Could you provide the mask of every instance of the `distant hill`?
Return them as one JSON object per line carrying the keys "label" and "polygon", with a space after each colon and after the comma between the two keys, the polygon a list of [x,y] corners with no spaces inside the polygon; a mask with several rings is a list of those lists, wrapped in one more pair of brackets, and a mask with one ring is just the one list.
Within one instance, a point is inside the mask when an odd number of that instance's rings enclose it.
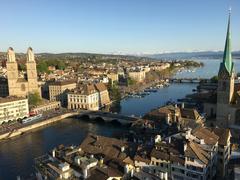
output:
{"label": "distant hill", "polygon": [[[165,60],[172,59],[188,59],[195,58],[199,59],[200,58],[213,59],[217,59],[222,58],[223,54],[223,51],[205,51],[201,52],[183,52],[167,53],[159,54],[145,55],[146,57],[150,57],[156,59],[163,59],[161,60],[167,59]],[[233,52],[233,57],[237,59],[240,59],[240,51],[237,51]]]}

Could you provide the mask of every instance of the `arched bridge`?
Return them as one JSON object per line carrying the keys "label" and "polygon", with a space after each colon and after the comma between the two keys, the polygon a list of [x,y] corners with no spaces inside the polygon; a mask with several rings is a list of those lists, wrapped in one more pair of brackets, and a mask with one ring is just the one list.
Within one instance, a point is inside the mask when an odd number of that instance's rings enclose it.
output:
{"label": "arched bridge", "polygon": [[140,119],[137,117],[126,116],[118,114],[108,112],[98,111],[81,110],[80,110],[78,115],[75,117],[79,117],[80,118],[86,116],[90,119],[101,119],[105,122],[117,122],[121,124],[126,125],[131,124],[136,121]]}
{"label": "arched bridge", "polygon": [[202,78],[169,78],[169,80],[168,78],[169,82],[178,83],[199,83],[201,82],[208,83],[212,81],[210,79]]}

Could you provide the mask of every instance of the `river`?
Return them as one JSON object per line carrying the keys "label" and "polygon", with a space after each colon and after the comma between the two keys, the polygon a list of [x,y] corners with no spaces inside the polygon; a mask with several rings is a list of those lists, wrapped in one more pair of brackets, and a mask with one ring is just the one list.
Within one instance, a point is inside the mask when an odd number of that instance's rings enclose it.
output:
{"label": "river", "polygon": [[[60,144],[70,145],[73,144],[80,144],[84,138],[89,133],[94,133],[106,136],[111,136],[128,130],[122,127],[116,127],[111,125],[91,123],[83,120],[78,120],[69,118],[55,124],[38,129],[34,131],[15,138],[11,140],[0,143],[0,180],[7,180],[16,179],[16,175],[26,176],[34,172],[33,163],[34,165],[34,158],[43,155],[56,146]],[[172,84],[168,87],[163,88],[158,91],[143,98],[131,98],[121,101],[121,107],[118,112],[125,115],[130,115],[141,116],[152,109],[163,105],[166,101],[171,100],[176,101],[177,99],[185,97],[185,95],[191,93],[196,86],[196,84],[181,84]],[[219,66],[220,60],[201,60],[205,64],[203,68],[196,69],[195,73],[185,72],[176,75],[179,77],[201,77],[208,78],[217,74]],[[240,61],[236,62],[236,72],[240,72]]]}

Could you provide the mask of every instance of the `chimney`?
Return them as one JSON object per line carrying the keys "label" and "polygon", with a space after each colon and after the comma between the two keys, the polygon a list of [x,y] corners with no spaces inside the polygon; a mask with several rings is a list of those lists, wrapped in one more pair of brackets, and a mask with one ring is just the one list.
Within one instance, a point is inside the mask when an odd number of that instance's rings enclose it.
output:
{"label": "chimney", "polygon": [[88,171],[86,167],[83,169],[83,176],[85,180],[88,176]]}
{"label": "chimney", "polygon": [[184,109],[185,107],[185,105],[183,101],[181,104],[181,108]]}
{"label": "chimney", "polygon": [[185,142],[184,144],[184,152],[185,152],[187,148],[187,144]]}
{"label": "chimney", "polygon": [[52,151],[52,157],[55,158],[56,154],[56,150],[54,148]]}
{"label": "chimney", "polygon": [[168,142],[170,145],[171,141],[171,137],[168,138]]}

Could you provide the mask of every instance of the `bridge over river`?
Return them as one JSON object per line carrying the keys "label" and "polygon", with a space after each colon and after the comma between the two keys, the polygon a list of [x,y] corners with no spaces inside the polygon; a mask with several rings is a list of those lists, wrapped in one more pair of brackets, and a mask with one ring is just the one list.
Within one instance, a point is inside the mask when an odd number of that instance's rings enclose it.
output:
{"label": "bridge over river", "polygon": [[108,112],[98,111],[80,110],[78,115],[74,116],[77,117],[81,118],[84,117],[88,117],[89,119],[93,119],[98,120],[96,119],[101,119],[105,122],[117,122],[124,125],[131,124],[136,121],[140,119],[139,117],[127,116],[119,114],[112,113]]}
{"label": "bridge over river", "polygon": [[201,82],[208,83],[212,81],[210,79],[202,78],[169,78],[169,80],[168,78],[169,82],[178,83],[199,83]]}

